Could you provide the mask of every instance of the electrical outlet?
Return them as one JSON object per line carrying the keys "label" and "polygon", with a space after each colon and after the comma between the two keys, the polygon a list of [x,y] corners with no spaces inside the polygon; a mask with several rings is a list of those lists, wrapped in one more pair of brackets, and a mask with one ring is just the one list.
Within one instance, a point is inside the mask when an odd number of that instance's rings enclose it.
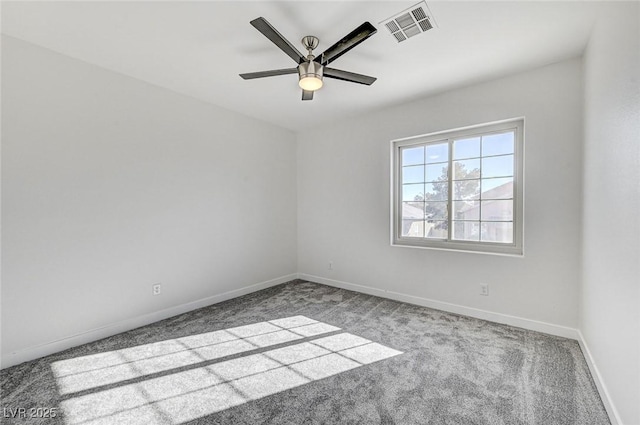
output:
{"label": "electrical outlet", "polygon": [[487,284],[480,284],[480,295],[484,296],[488,296],[489,294],[489,285]]}
{"label": "electrical outlet", "polygon": [[152,293],[155,297],[155,295],[160,295],[161,293],[161,284],[154,284],[152,287]]}
{"label": "electrical outlet", "polygon": [[328,269],[331,270],[333,270],[333,262],[331,261],[329,261],[328,265]]}

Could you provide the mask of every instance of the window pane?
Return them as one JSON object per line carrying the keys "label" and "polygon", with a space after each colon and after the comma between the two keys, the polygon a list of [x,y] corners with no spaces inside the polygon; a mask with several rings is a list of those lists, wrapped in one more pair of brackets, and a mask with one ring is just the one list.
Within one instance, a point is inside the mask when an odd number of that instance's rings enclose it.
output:
{"label": "window pane", "polygon": [[425,205],[425,213],[428,220],[447,220],[447,202],[427,202]]}
{"label": "window pane", "polygon": [[403,189],[402,201],[417,201],[415,200],[423,201],[424,191],[424,184],[405,184],[402,189]]}
{"label": "window pane", "polygon": [[453,184],[454,189],[453,194],[453,200],[469,200],[478,199],[480,195],[480,180],[468,180],[454,181]]}
{"label": "window pane", "polygon": [[470,159],[472,160],[454,161],[454,173],[453,178],[454,180],[467,179],[476,179],[480,177],[480,159]]}
{"label": "window pane", "polygon": [[453,239],[458,240],[479,241],[480,227],[480,223],[475,221],[455,221],[453,225]]}
{"label": "window pane", "polygon": [[494,177],[513,176],[514,166],[514,155],[504,155],[506,156],[501,156],[485,158],[482,159],[482,178],[490,177]]}
{"label": "window pane", "polygon": [[495,134],[482,137],[482,156],[487,156],[509,154],[514,153],[514,132],[508,132],[506,133]]}
{"label": "window pane", "polygon": [[480,157],[480,137],[476,137],[474,138],[455,140],[453,146],[453,159],[457,159],[474,158]]}
{"label": "window pane", "polygon": [[425,181],[448,181],[448,163],[441,163],[439,164],[426,165],[426,177]]}
{"label": "window pane", "polygon": [[426,147],[426,163],[447,162],[448,160],[448,143],[443,143],[441,144],[431,144]]}
{"label": "window pane", "polygon": [[425,184],[425,188],[426,192],[425,196],[425,200],[430,201],[448,201],[448,182],[440,182],[438,183],[434,183],[428,184],[430,183]]}
{"label": "window pane", "polygon": [[425,237],[430,238],[442,239],[446,239],[448,236],[447,221],[429,221],[425,223]]}
{"label": "window pane", "polygon": [[424,221],[420,220],[402,220],[402,232],[401,236],[406,237],[417,237],[421,238],[424,237]]}
{"label": "window pane", "polygon": [[483,179],[481,184],[482,190],[482,199],[498,199],[513,198],[513,177],[509,177],[507,178],[497,178]]}
{"label": "window pane", "polygon": [[425,206],[423,202],[402,202],[402,218],[406,220],[423,220],[425,217],[424,209],[425,211]]}
{"label": "window pane", "polygon": [[483,222],[482,224],[481,241],[491,242],[513,243],[513,222]]}
{"label": "window pane", "polygon": [[488,201],[481,201],[481,221],[513,221],[513,200],[490,200]]}
{"label": "window pane", "polygon": [[424,164],[424,157],[425,149],[423,145],[419,147],[405,148],[402,149],[402,165],[404,166],[409,165]]}
{"label": "window pane", "polygon": [[480,212],[480,201],[453,201],[453,218],[456,220],[479,220]]}
{"label": "window pane", "polygon": [[425,168],[424,165],[419,165],[417,166],[413,166],[403,167],[402,172],[402,183],[413,183],[424,182],[424,172]]}

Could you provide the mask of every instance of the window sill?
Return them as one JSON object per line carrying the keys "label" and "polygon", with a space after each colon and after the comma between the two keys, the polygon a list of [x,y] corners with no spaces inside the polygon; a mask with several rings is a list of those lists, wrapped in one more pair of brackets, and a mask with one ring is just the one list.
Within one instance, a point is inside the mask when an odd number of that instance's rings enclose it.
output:
{"label": "window sill", "polygon": [[524,254],[522,247],[493,245],[483,245],[454,242],[430,243],[425,245],[424,241],[408,241],[404,239],[400,241],[392,241],[390,246],[401,248],[413,248],[455,252],[503,256],[523,258]]}

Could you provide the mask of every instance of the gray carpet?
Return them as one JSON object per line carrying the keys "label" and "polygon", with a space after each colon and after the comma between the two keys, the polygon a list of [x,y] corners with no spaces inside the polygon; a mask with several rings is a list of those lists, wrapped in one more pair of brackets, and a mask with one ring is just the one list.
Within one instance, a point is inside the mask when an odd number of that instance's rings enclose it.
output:
{"label": "gray carpet", "polygon": [[[295,281],[221,303],[0,371],[2,423],[13,424],[230,424],[575,424],[610,424],[577,342],[570,340],[308,282]],[[54,408],[55,418],[37,418],[47,413],[40,409]]]}

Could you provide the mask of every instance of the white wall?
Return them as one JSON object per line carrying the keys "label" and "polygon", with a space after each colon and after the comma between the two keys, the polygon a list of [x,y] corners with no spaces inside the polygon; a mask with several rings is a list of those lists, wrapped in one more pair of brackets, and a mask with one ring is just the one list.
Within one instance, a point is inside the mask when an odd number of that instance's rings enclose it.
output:
{"label": "white wall", "polygon": [[[579,58],[495,81],[453,91],[411,103],[388,108],[370,115],[351,119],[306,132],[298,140],[298,268],[300,273],[325,279],[365,286],[364,291],[374,288],[573,328],[578,324],[577,298],[579,293],[582,132],[582,64]],[[405,137],[520,116],[525,116],[525,257],[510,257],[390,246],[389,235],[390,140]],[[479,296],[480,282],[490,284],[490,297]],[[333,261],[333,270],[328,269],[328,261]]]}
{"label": "white wall", "polygon": [[582,295],[581,300],[581,328],[586,344],[599,372],[600,378],[613,401],[613,409],[622,424],[640,424],[640,138],[640,5],[636,2],[608,5],[594,31],[585,55],[585,131],[584,170]]}
{"label": "white wall", "polygon": [[[295,135],[289,131],[78,61],[9,37],[2,37],[2,356],[4,365],[13,362],[10,354],[145,314],[296,273],[296,200]],[[152,297],[151,285],[161,281],[163,294]]]}

